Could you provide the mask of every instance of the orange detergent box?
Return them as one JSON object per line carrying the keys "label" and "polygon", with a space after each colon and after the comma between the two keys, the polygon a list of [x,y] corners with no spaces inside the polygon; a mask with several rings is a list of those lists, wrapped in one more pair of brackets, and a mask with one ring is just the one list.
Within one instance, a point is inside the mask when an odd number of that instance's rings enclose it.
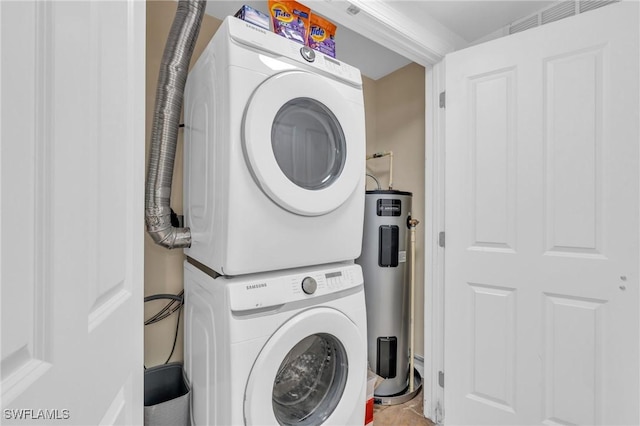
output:
{"label": "orange detergent box", "polygon": [[273,31],[278,34],[301,44],[306,45],[309,31],[309,20],[311,13],[310,8],[296,2],[288,0],[269,0],[269,9],[273,24]]}
{"label": "orange detergent box", "polygon": [[310,27],[308,39],[308,46],[324,54],[336,58],[335,41],[336,25],[329,21],[319,16],[312,14],[310,18]]}

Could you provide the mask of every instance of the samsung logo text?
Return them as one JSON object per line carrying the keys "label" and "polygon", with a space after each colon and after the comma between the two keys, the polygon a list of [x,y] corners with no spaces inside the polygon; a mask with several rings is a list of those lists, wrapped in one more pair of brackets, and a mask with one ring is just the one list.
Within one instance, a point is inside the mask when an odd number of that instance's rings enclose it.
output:
{"label": "samsung logo text", "polygon": [[246,285],[246,289],[249,290],[253,290],[261,288],[266,288],[268,284],[264,283],[260,283],[258,284],[252,284]]}

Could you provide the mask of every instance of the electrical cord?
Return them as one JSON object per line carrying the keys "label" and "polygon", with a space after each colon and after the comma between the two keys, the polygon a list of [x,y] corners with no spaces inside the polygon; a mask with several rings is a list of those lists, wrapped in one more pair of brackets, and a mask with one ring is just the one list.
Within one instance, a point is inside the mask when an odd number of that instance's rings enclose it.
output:
{"label": "electrical cord", "polygon": [[377,190],[380,190],[381,188],[380,184],[378,180],[374,175],[367,173],[366,176],[371,178],[376,182],[377,186]]}
{"label": "electrical cord", "polygon": [[145,297],[144,301],[147,302],[157,300],[167,299],[172,300],[168,304],[152,317],[145,321],[145,325],[152,324],[166,318],[172,314],[176,311],[182,306],[183,302],[183,297],[184,291],[181,291],[178,295],[168,294],[158,294]]}
{"label": "electrical cord", "polygon": [[178,334],[180,321],[180,312],[179,312],[182,307],[182,304],[178,309],[178,313],[177,317],[175,334],[174,335],[174,339],[171,351],[167,359],[164,364],[170,363],[169,362],[174,353],[177,341]]}
{"label": "electrical cord", "polygon": [[181,291],[178,295],[170,294],[157,294],[148,296],[144,298],[144,303],[159,300],[170,300],[167,304],[149,319],[145,320],[144,326],[156,323],[168,317],[177,312],[176,326],[172,348],[168,357],[164,364],[168,364],[175,351],[179,329],[181,310],[184,304],[184,291]]}

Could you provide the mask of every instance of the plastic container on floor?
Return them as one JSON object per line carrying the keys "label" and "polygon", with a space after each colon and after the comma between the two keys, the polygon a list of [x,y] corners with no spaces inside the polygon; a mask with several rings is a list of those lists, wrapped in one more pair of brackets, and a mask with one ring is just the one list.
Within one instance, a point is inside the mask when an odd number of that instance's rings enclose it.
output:
{"label": "plastic container on floor", "polygon": [[175,362],[146,369],[144,375],[144,426],[188,426],[190,422],[190,390],[184,376],[182,363]]}

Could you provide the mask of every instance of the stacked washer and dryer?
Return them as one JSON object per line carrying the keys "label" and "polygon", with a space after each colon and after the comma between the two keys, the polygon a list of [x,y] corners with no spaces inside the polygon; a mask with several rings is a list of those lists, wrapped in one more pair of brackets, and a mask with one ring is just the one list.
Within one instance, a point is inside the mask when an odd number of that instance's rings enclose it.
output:
{"label": "stacked washer and dryer", "polygon": [[194,425],[269,424],[294,425],[360,425],[364,424],[367,360],[366,311],[361,267],[354,263],[362,249],[365,163],[365,126],[361,75],[357,69],[233,17],[226,18],[189,75],[185,93],[184,203],[185,221],[192,234],[191,247],[185,250],[185,370],[192,388],[192,421]]}

